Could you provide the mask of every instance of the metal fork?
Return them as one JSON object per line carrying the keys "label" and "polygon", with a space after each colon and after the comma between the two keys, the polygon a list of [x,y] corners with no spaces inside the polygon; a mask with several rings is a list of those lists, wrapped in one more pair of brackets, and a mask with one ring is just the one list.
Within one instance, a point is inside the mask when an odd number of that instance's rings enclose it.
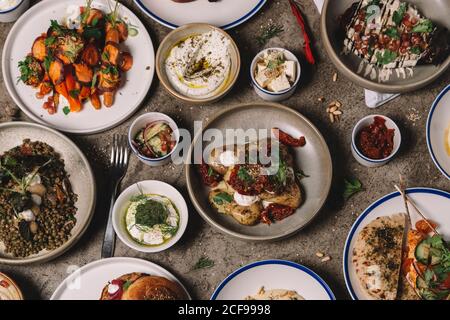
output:
{"label": "metal fork", "polygon": [[101,258],[108,258],[114,256],[115,240],[115,234],[112,222],[112,216],[114,204],[116,200],[119,185],[125,175],[128,166],[129,152],[128,142],[125,136],[114,134],[111,150],[111,167],[109,175],[110,181],[111,198],[109,214],[102,247]]}

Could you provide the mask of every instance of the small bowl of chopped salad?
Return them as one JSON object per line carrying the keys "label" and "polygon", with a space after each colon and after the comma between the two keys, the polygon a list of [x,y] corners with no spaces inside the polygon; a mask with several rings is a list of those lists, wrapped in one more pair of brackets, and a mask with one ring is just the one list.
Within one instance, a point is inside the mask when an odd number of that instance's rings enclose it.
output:
{"label": "small bowl of chopped salad", "polygon": [[146,181],[142,181],[132,185],[123,191],[115,202],[113,210],[113,226],[116,233],[122,242],[131,248],[141,252],[151,253],[158,252],[165,250],[177,243],[184,233],[186,229],[188,221],[188,211],[186,202],[180,192],[170,185],[161,181],[151,180]]}
{"label": "small bowl of chopped salad", "polygon": [[151,112],[142,115],[135,120],[130,127],[128,135],[129,143],[134,154],[144,163],[151,166],[160,166],[166,164],[171,161],[171,156],[176,150],[180,136],[178,127],[173,119],[163,113]]}

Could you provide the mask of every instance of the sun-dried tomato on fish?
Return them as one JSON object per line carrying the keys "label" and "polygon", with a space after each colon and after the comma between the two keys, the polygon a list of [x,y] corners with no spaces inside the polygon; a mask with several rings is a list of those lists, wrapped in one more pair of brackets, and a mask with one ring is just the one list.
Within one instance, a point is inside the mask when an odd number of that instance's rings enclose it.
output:
{"label": "sun-dried tomato on fish", "polygon": [[283,131],[277,128],[273,128],[272,131],[274,135],[279,141],[285,145],[295,147],[301,147],[305,146],[306,142],[306,140],[304,136],[299,137],[298,139],[294,138],[290,135]]}
{"label": "sun-dried tomato on fish", "polygon": [[291,215],[296,211],[292,208],[288,206],[279,204],[271,203],[273,204],[270,204],[262,211],[261,216],[261,221],[269,225],[273,222],[276,221],[280,221]]}

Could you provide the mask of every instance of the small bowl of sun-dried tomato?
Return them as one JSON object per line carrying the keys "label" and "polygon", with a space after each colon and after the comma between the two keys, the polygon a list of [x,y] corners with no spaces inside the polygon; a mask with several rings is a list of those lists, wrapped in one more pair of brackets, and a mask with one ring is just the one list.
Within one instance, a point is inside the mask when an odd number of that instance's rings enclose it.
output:
{"label": "small bowl of sun-dried tomato", "polygon": [[353,129],[352,138],[352,153],[355,159],[361,164],[367,167],[378,167],[386,164],[398,153],[401,143],[401,131],[393,120],[383,115],[370,115],[360,120]]}

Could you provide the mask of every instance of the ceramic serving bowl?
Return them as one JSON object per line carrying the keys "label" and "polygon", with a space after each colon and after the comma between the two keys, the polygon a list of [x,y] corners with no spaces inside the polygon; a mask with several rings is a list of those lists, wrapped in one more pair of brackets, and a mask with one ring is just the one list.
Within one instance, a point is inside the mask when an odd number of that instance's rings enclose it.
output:
{"label": "ceramic serving bowl", "polygon": [[[171,158],[178,146],[180,136],[178,127],[174,120],[168,116],[162,113],[154,112],[146,113],[134,120],[129,129],[128,136],[128,141],[133,153],[137,156],[139,160],[147,165],[152,166],[161,166],[166,164],[170,162]],[[158,121],[163,121],[169,125],[172,129],[176,144],[173,149],[170,153],[163,157],[157,158],[152,158],[142,155],[136,147],[132,142],[138,133],[138,132],[149,124]]]}
{"label": "ceramic serving bowl", "polygon": [[[395,157],[399,150],[401,143],[401,134],[400,130],[394,121],[387,117],[382,115],[369,115],[360,120],[355,126],[352,133],[352,143],[351,147],[354,158],[362,165],[368,167],[378,167],[382,166],[386,164]],[[364,127],[371,125],[374,121],[374,117],[380,117],[386,120],[385,126],[389,129],[395,129],[394,140],[394,145],[392,153],[387,157],[383,159],[372,159],[367,157],[358,149],[356,141],[359,133]]]}
{"label": "ceramic serving bowl", "polygon": [[[279,104],[266,102],[253,102],[228,108],[219,113],[205,125],[202,131],[197,133],[187,155],[188,160],[185,165],[186,183],[191,201],[203,219],[218,230],[226,234],[242,240],[253,241],[273,241],[286,238],[294,234],[313,221],[327,199],[331,185],[333,171],[331,157],[327,144],[318,129],[304,116],[292,109]],[[269,226],[261,223],[254,226],[241,225],[231,217],[217,212],[211,205],[208,199],[210,188],[204,185],[196,163],[200,163],[198,156],[197,148],[204,150],[219,141],[212,142],[204,135],[211,129],[217,130],[225,137],[228,130],[256,130],[261,133],[272,128],[279,128],[296,137],[305,136],[307,143],[303,148],[293,148],[294,163],[296,168],[301,168],[310,178],[302,179],[301,186],[304,196],[303,203],[294,214],[280,222],[274,223]]]}
{"label": "ceramic serving bowl", "polygon": [[[156,70],[159,78],[164,87],[171,95],[180,100],[189,104],[202,104],[215,102],[224,97],[231,89],[234,85],[238,77],[241,65],[240,53],[238,48],[231,36],[221,29],[208,24],[198,23],[191,24],[188,24],[178,28],[169,33],[161,43],[157,52],[156,61]],[[182,94],[173,87],[168,78],[165,69],[165,62],[171,50],[175,45],[191,36],[212,31],[212,30],[216,30],[225,36],[230,42],[229,48],[231,57],[231,68],[230,73],[225,83],[213,96],[205,98],[200,98],[192,97]]]}
{"label": "ceramic serving bowl", "polygon": [[[281,48],[267,48],[256,55],[251,64],[250,71],[250,76],[254,90],[261,98],[267,101],[276,102],[282,101],[287,99],[293,95],[298,85],[301,75],[301,65],[299,61],[295,55],[291,52],[285,49]],[[281,52],[285,55],[286,60],[295,61],[296,67],[297,76],[295,81],[290,88],[279,92],[273,92],[267,89],[262,88],[255,79],[255,73],[257,66],[258,61],[263,57],[266,52],[275,50]]]}
{"label": "ceramic serving bowl", "polygon": [[[113,208],[113,226],[116,233],[122,242],[129,247],[140,252],[152,253],[164,251],[174,245],[182,236],[186,229],[188,221],[188,210],[186,202],[180,192],[170,185],[161,181],[151,180],[142,181],[132,185],[123,191],[117,199]],[[127,230],[124,221],[126,212],[130,204],[130,199],[134,196],[141,194],[142,193],[160,195],[169,198],[178,211],[180,219],[179,222],[179,228],[174,236],[166,242],[160,245],[153,246],[141,244],[132,239]]]}
{"label": "ceramic serving bowl", "polygon": [[[376,80],[372,80],[357,73],[361,59],[352,54],[346,55],[342,55],[343,43],[338,36],[339,17],[357,0],[325,0],[321,17],[321,34],[327,54],[338,70],[343,74],[351,81],[360,86],[374,91],[386,93],[401,93],[413,91],[422,88],[435,80],[449,68],[450,64],[450,56],[441,64],[437,66],[431,65],[422,65],[414,68],[414,75],[405,79],[396,75],[395,70],[389,81],[380,83]],[[417,6],[417,7],[422,14],[433,21],[449,29],[450,27],[450,6],[448,1],[444,0],[407,0],[407,2]]]}
{"label": "ceramic serving bowl", "polygon": [[0,22],[3,23],[7,23],[16,21],[29,7],[30,5],[30,0],[19,0],[15,5],[9,8],[4,10],[0,10]]}

